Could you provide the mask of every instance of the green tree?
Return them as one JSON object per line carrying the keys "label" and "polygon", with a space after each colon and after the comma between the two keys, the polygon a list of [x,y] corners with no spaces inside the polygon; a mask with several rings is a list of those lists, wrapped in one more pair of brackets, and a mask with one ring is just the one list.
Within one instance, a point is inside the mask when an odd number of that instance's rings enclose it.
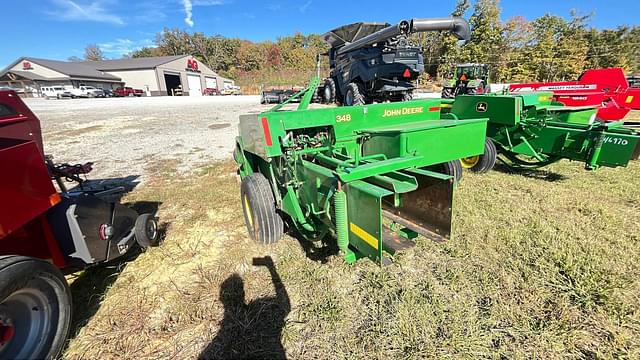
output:
{"label": "green tree", "polygon": [[168,55],[185,55],[194,53],[194,49],[192,45],[190,34],[183,30],[179,29],[170,29],[166,28],[156,36],[156,44],[162,52]]}
{"label": "green tree", "polygon": [[479,0],[475,3],[473,13],[469,20],[472,29],[470,41],[462,48],[461,57],[464,62],[486,63],[492,66],[493,80],[499,81],[503,79],[506,65],[504,55],[508,47],[503,36],[503,26],[500,20],[500,15],[499,0]]}
{"label": "green tree", "polygon": [[156,47],[143,47],[128,54],[129,57],[134,58],[153,57],[158,56],[162,56],[167,55],[158,48]]}
{"label": "green tree", "polygon": [[[427,37],[433,37],[435,41],[439,42],[442,46],[438,47],[434,44],[427,48],[428,50],[436,52],[432,55],[430,54],[425,57],[425,59],[430,59],[428,63],[437,62],[437,68],[435,75],[438,77],[446,76],[461,59],[461,47],[458,40],[453,36],[446,32],[444,33],[428,33]],[[456,6],[450,16],[463,17],[470,7],[470,3],[469,0],[458,0]],[[437,61],[433,60],[437,58]]]}

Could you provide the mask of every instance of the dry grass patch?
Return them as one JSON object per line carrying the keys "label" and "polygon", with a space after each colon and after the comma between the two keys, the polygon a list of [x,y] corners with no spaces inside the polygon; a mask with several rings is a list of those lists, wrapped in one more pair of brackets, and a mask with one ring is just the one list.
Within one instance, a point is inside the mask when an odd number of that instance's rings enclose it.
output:
{"label": "dry grass patch", "polygon": [[[227,161],[204,170],[196,176],[180,178],[167,168],[127,199],[161,202],[159,215],[167,230],[163,245],[143,253],[120,269],[95,269],[73,289],[83,307],[94,311],[80,312],[76,319],[82,326],[65,353],[66,358],[244,358],[379,358],[554,358],[640,358],[640,220],[640,165],[636,162],[628,168],[585,172],[579,164],[562,162],[544,170],[522,174],[494,171],[482,176],[466,173],[456,195],[454,240],[442,245],[421,240],[417,247],[396,257],[394,265],[382,269],[365,259],[348,266],[330,251],[316,253],[312,260],[296,240],[288,236],[274,246],[260,247],[246,237],[233,164]],[[265,266],[253,266],[254,259],[267,255],[274,259],[276,278]]]}

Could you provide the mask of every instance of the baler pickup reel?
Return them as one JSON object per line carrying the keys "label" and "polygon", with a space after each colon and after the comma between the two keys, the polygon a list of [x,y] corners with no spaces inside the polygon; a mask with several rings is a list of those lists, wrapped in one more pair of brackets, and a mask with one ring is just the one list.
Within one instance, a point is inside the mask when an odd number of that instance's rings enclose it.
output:
{"label": "baler pickup reel", "polygon": [[361,106],[306,110],[308,103],[317,83],[315,79],[310,87],[299,95],[304,97],[297,111],[280,111],[280,106],[262,114],[241,116],[234,156],[242,179],[241,195],[247,228],[252,238],[266,245],[277,241],[283,234],[283,221],[288,222],[306,240],[336,239],[338,247],[348,263],[364,256],[382,264],[398,251],[411,247],[420,236],[437,241],[444,241],[451,237],[452,208],[455,184],[453,177],[440,172],[441,164],[458,162],[460,158],[483,153],[487,119],[440,120],[440,100],[417,100],[405,103],[389,103]]}

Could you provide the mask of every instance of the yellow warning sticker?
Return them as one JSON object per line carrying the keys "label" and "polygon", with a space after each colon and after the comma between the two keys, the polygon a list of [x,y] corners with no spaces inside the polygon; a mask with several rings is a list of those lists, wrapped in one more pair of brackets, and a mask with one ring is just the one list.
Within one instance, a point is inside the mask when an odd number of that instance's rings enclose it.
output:
{"label": "yellow warning sticker", "polygon": [[628,104],[632,102],[634,98],[634,96],[630,95],[628,96],[627,97],[625,102]]}
{"label": "yellow warning sticker", "polygon": [[353,223],[350,223],[350,231],[356,235],[363,240],[372,247],[378,250],[378,240],[373,236],[357,225]]}

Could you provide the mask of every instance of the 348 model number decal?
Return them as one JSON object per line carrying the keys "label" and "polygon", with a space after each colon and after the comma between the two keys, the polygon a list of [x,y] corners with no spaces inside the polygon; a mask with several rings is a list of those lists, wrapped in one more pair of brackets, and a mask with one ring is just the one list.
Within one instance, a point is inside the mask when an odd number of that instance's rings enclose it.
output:
{"label": "348 model number decal", "polygon": [[351,114],[345,114],[343,115],[337,115],[336,118],[336,122],[347,122],[351,121]]}

